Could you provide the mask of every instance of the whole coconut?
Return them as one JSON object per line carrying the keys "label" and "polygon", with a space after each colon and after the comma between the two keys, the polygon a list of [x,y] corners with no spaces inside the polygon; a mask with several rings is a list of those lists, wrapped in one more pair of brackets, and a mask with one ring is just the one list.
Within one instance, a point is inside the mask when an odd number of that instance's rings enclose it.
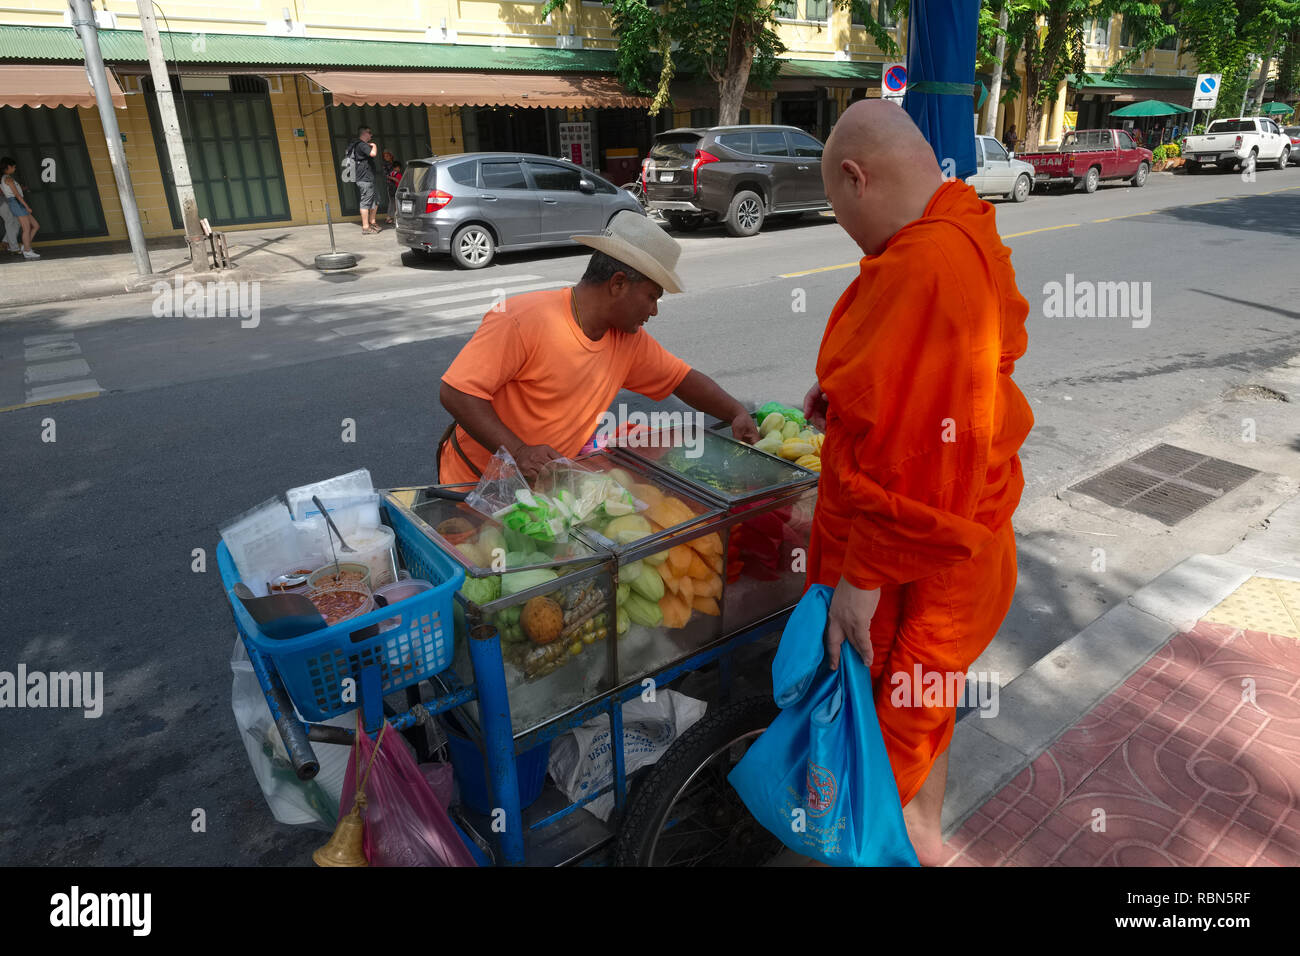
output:
{"label": "whole coconut", "polygon": [[528,601],[524,606],[520,619],[522,628],[532,642],[539,644],[548,644],[558,639],[563,629],[563,612],[561,606],[549,597],[539,596]]}

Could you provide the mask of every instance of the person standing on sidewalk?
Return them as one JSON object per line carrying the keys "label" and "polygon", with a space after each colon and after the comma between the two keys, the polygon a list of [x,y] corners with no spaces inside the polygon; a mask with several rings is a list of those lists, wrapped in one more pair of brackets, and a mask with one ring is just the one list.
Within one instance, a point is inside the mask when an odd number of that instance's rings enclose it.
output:
{"label": "person standing on sidewalk", "polygon": [[22,254],[25,259],[34,260],[42,258],[32,250],[31,243],[40,226],[24,197],[21,187],[12,176],[18,166],[11,157],[2,157],[0,161],[0,189],[3,199],[13,216],[17,219],[21,233]]}
{"label": "person standing on sidewalk", "polygon": [[355,180],[359,196],[359,209],[363,234],[374,234],[381,231],[376,215],[377,205],[374,172],[371,160],[378,152],[377,144],[372,141],[372,129],[362,126],[358,132],[358,140],[353,142],[347,149],[353,161]]}
{"label": "person standing on sidewalk", "polygon": [[402,164],[390,150],[384,150],[383,155],[384,174],[387,190],[386,223],[391,225],[395,222],[394,217],[396,202],[396,193],[402,177]]}
{"label": "person standing on sidewalk", "polygon": [[911,840],[922,865],[942,860],[941,815],[947,775],[947,749],[955,726],[956,687],[997,631],[1012,601],[1016,580],[1016,544],[1010,521],[1025,485],[1017,452],[1034,423],[1029,404],[1009,376],[1026,349],[1028,302],[1018,291],[1008,249],[998,236],[994,210],[961,180],[945,181],[930,147],[907,114],[890,102],[855,102],[837,123],[826,145],[822,179],[837,220],[864,253],[859,275],[840,297],[829,318],[816,362],[817,382],[804,399],[807,416],[825,430],[821,480],[810,542],[808,583],[834,587],[825,641],[832,669],[842,653],[857,652],[871,671],[879,720]]}

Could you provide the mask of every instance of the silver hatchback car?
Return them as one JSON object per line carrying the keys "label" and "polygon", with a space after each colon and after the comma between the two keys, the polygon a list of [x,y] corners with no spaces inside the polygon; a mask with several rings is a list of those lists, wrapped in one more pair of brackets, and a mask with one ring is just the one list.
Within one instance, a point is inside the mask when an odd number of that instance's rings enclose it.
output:
{"label": "silver hatchback car", "polygon": [[632,194],[570,162],[534,154],[477,152],[409,161],[396,193],[396,234],[398,243],[427,254],[449,253],[458,266],[473,270],[489,265],[498,250],[519,250],[571,243],[572,234],[600,234],[617,211],[645,212]]}

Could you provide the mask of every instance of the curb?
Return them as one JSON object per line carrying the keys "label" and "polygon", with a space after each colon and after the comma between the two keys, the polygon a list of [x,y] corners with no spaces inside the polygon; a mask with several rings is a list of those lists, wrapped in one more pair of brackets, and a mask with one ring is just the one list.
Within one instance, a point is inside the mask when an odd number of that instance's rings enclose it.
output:
{"label": "curb", "polygon": [[125,278],[106,278],[81,283],[74,286],[60,285],[50,285],[50,293],[24,300],[28,306],[145,292],[151,291],[156,284],[161,282],[172,288],[178,278],[184,283],[231,282],[255,281],[284,273],[262,274],[249,269],[233,268],[224,271],[161,273],[155,273],[147,276],[131,275]]}
{"label": "curb", "polygon": [[[943,810],[943,838],[950,839],[966,820],[1167,644],[1174,635],[1188,630],[1252,576],[1259,574],[1300,579],[1300,566],[1272,561],[1249,538],[1221,557],[1197,553],[1162,574],[1035,663],[999,691],[997,716],[982,720],[974,710],[958,721],[952,737],[948,787]],[[1300,496],[1278,507],[1269,518],[1281,521],[1300,508]]]}

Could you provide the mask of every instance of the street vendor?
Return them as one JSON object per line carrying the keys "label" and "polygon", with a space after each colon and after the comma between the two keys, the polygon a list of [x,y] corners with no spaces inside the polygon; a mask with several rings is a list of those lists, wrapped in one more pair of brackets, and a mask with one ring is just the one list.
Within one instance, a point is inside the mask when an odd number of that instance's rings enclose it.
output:
{"label": "street vendor", "polygon": [[[889,101],[860,101],[845,111],[826,144],[822,178],[838,222],[862,250],[860,271],[830,313],[816,365],[817,381],[805,399],[805,413],[826,428],[819,493],[810,544],[808,581],[835,587],[825,641],[834,667],[846,640],[871,668],[878,717],[910,836],[921,864],[938,863],[942,849],[940,820],[957,702],[946,695],[992,640],[1010,606],[1016,582],[1016,544],[1010,521],[1025,485],[1017,452],[1034,423],[1028,403],[1009,376],[1026,349],[1028,304],[1017,288],[1009,251],[997,233],[994,210],[960,180],[945,181],[931,148],[907,114]],[[939,698],[914,685],[918,674],[928,688],[941,679]]]}
{"label": "street vendor", "polygon": [[438,450],[440,483],[474,482],[500,446],[510,452],[527,478],[533,478],[550,460],[576,457],[589,442],[618,391],[624,387],[659,402],[671,394],[697,410],[731,423],[735,436],[753,442],[759,435],[749,412],[714,381],[665,349],[641,327],[655,314],[662,293],[683,291],[674,270],[681,251],[678,243],[644,215],[626,210],[616,215],[602,235],[571,237],[595,250],[577,286],[516,295],[486,314],[481,325],[443,375],[439,399],[454,421]]}

